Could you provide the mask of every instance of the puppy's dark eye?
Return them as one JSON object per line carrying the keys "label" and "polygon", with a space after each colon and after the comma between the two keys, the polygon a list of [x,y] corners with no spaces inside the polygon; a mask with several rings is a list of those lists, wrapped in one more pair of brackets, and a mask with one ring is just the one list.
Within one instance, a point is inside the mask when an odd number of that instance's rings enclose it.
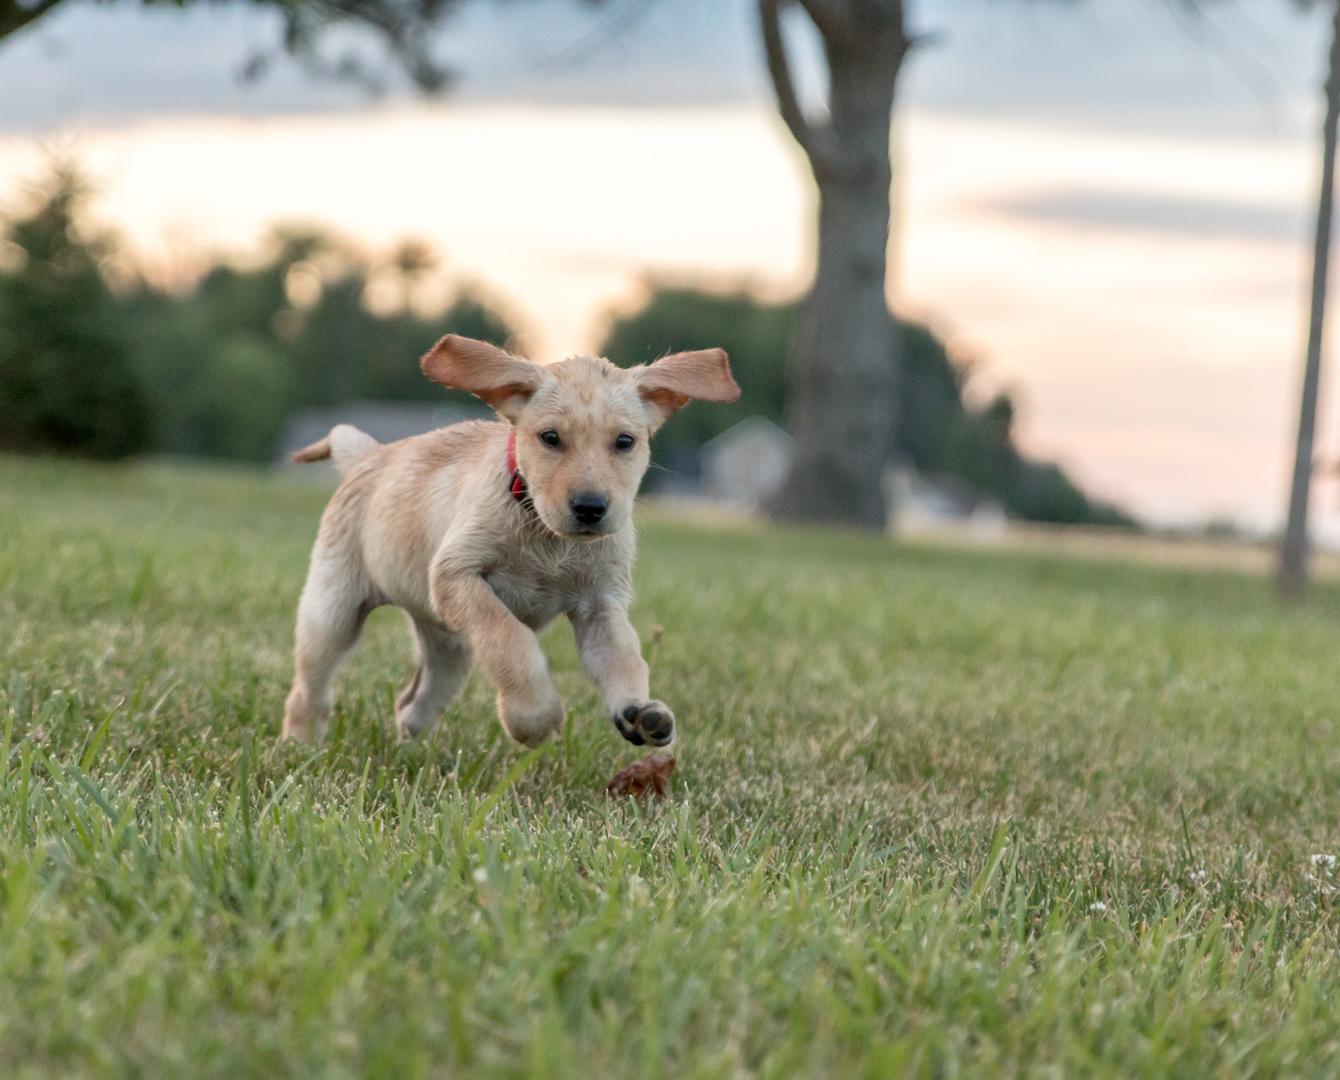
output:
{"label": "puppy's dark eye", "polygon": [[637,441],[633,435],[626,433],[620,433],[614,442],[615,450],[624,451],[631,449]]}
{"label": "puppy's dark eye", "polygon": [[547,429],[539,434],[538,439],[545,445],[552,448],[558,447],[560,443],[560,438],[557,432],[551,429]]}

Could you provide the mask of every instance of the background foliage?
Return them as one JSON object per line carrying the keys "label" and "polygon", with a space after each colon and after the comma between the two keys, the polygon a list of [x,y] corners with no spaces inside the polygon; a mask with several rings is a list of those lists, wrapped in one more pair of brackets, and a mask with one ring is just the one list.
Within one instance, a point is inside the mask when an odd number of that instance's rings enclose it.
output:
{"label": "background foliage", "polygon": [[[92,236],[81,223],[86,190],[74,172],[62,167],[33,192],[34,211],[11,222],[5,231],[0,286],[0,447],[114,459],[149,449],[176,454],[269,461],[283,422],[298,408],[366,399],[441,401],[441,390],[422,378],[414,361],[447,329],[503,344],[514,332],[502,313],[466,289],[443,311],[429,318],[408,303],[422,274],[432,266],[431,255],[410,242],[384,260],[369,259],[330,235],[308,230],[277,230],[267,255],[257,267],[213,266],[185,293],[168,292],[134,276],[115,291],[107,283],[116,248],[109,238]],[[366,300],[375,282],[401,298],[388,310],[374,310]]]}
{"label": "background foliage", "polygon": [[[413,301],[437,258],[412,240],[380,259],[361,254],[335,236],[310,229],[276,229],[259,265],[214,265],[184,292],[170,292],[117,268],[115,241],[90,231],[84,222],[85,186],[74,169],[60,166],[33,191],[32,210],[7,224],[0,267],[0,447],[114,459],[145,451],[257,461],[272,460],[281,428],[297,409],[366,400],[439,402],[443,391],[422,377],[414,360],[447,330],[503,344],[516,335],[515,324],[474,290],[462,290],[445,310],[426,316]],[[1004,394],[976,406],[967,391],[971,372],[925,324],[905,322],[897,453],[921,472],[998,499],[1016,517],[1041,522],[1131,525],[1123,512],[1090,499],[1058,466],[1028,459],[1014,443],[1015,404]],[[798,304],[680,287],[655,287],[638,310],[613,318],[601,351],[622,364],[645,362],[676,348],[726,347],[744,393],[738,404],[678,413],[658,439],[657,458],[678,471],[694,472],[700,446],[747,416],[762,415],[782,424],[787,409],[785,370]]]}
{"label": "background foliage", "polygon": [[[1133,520],[1118,508],[1090,499],[1058,465],[1031,460],[1019,450],[1014,439],[1015,404],[1007,394],[997,394],[981,406],[969,403],[970,365],[952,355],[944,342],[924,323],[902,320],[900,413],[895,417],[896,454],[923,474],[949,480],[999,500],[1013,516],[1032,521],[1071,524],[1133,525]],[[747,416],[762,415],[783,425],[787,402],[785,367],[799,302],[769,303],[742,292],[726,295],[679,287],[656,287],[639,310],[614,319],[600,351],[622,363],[644,362],[677,348],[725,347],[743,394],[735,405],[683,410],[674,416],[658,436],[658,454],[681,458]]]}
{"label": "background foliage", "polygon": [[76,214],[84,190],[74,173],[61,169],[52,176],[49,190],[34,211],[7,224],[0,241],[0,304],[0,446],[26,451],[47,450],[116,458],[144,449],[149,442],[148,405],[142,384],[133,368],[129,343],[117,327],[117,302],[98,267],[109,242],[81,229]]}

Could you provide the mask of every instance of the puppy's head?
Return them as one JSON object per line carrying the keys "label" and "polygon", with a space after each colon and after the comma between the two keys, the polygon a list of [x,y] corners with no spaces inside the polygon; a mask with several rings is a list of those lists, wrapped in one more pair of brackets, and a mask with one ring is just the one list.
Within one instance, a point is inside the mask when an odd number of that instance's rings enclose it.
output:
{"label": "puppy's head", "polygon": [[672,354],[643,367],[622,370],[604,358],[578,357],[543,366],[483,342],[448,334],[422,359],[421,368],[430,379],[446,387],[468,391],[482,399],[515,428],[517,462],[540,520],[556,535],[591,541],[618,531],[628,522],[638,487],[648,465],[650,437],[672,413],[693,399],[726,402],[737,400],[740,391],[730,372],[726,353],[717,349]]}

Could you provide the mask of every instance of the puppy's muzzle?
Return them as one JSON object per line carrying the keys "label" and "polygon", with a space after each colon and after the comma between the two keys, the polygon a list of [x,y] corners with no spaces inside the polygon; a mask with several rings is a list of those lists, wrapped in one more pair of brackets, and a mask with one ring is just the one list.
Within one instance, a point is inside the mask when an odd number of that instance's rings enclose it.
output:
{"label": "puppy's muzzle", "polygon": [[588,492],[574,495],[569,504],[569,509],[573,519],[580,531],[592,532],[601,531],[601,525],[609,509],[608,499],[604,495]]}

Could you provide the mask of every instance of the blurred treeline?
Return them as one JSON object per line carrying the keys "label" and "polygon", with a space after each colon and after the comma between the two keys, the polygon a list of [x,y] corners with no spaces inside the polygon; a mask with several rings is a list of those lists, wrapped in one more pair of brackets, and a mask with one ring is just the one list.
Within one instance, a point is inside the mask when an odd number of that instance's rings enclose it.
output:
{"label": "blurred treeline", "polygon": [[[326,234],[297,230],[276,232],[263,261],[248,269],[215,264],[184,294],[161,290],[138,278],[116,273],[113,241],[91,233],[81,215],[85,187],[76,172],[62,166],[46,182],[31,213],[9,222],[0,241],[0,446],[25,451],[53,451],[114,459],[148,451],[261,461],[271,459],[283,424],[298,408],[363,399],[441,401],[443,391],[420,374],[416,361],[447,329],[502,344],[512,333],[504,317],[467,291],[431,319],[418,314],[408,301],[434,262],[430,251],[409,242],[379,264],[361,257]],[[380,290],[385,310],[370,309],[367,297]]]}
{"label": "blurred treeline", "polygon": [[[925,476],[955,482],[999,501],[1014,518],[1045,523],[1134,526],[1134,520],[1114,506],[1092,500],[1056,464],[1031,460],[1014,443],[1015,403],[1002,392],[978,406],[970,405],[966,392],[972,365],[952,357],[944,343],[924,324],[903,319],[899,324],[902,352],[901,389],[896,427],[896,454]],[[640,311],[613,321],[601,352],[623,363],[647,361],[672,350],[720,346],[729,353],[732,369],[744,393],[736,404],[679,411],[657,436],[658,454],[686,454],[747,416],[763,415],[782,425],[786,410],[785,361],[800,308],[799,302],[767,304],[747,294],[724,295],[688,289],[656,288]]]}
{"label": "blurred treeline", "polygon": [[[502,314],[468,291],[432,318],[417,313],[412,297],[435,263],[431,251],[409,242],[379,263],[360,256],[326,234],[297,230],[276,232],[261,263],[249,268],[215,264],[187,292],[167,292],[117,268],[113,240],[91,233],[81,213],[86,190],[76,170],[61,165],[34,194],[33,210],[8,222],[0,239],[0,447],[30,452],[59,452],[114,459],[148,451],[260,461],[272,459],[283,423],[298,409],[360,400],[441,401],[443,390],[422,377],[415,361],[447,330],[504,344],[515,332]],[[1125,514],[1089,499],[1058,467],[1022,456],[1013,440],[1014,403],[1004,394],[974,407],[964,394],[972,368],[954,359],[927,326],[902,324],[903,363],[897,450],[921,472],[995,497],[1018,519],[1064,523],[1131,524]],[[699,446],[747,416],[761,415],[783,424],[786,408],[785,362],[799,305],[678,288],[656,288],[638,311],[614,319],[600,352],[628,365],[677,349],[720,346],[728,351],[744,396],[736,405],[682,410],[658,437],[658,459],[691,469]]]}

